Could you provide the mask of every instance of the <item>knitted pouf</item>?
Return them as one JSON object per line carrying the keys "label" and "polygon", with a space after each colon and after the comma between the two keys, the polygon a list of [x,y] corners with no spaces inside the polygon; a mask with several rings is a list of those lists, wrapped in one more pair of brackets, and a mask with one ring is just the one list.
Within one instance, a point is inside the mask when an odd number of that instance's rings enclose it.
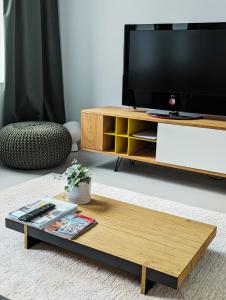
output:
{"label": "knitted pouf", "polygon": [[50,122],[19,122],[7,125],[0,130],[0,159],[5,165],[16,168],[23,169],[43,169],[52,167],[58,165],[67,158],[71,150],[72,143],[71,136],[68,130],[62,126],[62,125]]}

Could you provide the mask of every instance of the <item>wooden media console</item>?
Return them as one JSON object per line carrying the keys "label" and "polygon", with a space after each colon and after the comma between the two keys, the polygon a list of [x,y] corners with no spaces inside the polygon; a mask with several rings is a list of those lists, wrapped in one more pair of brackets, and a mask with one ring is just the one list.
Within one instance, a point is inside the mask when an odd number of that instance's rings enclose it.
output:
{"label": "wooden media console", "polygon": [[[226,178],[226,121],[222,120],[205,119],[191,120],[177,120],[157,118],[151,116],[137,110],[115,107],[102,107],[82,110],[81,115],[82,128],[81,143],[82,150],[97,152],[114,156],[128,159],[132,161],[140,161],[152,164],[181,169],[193,172],[206,174]],[[157,140],[151,140],[144,138],[139,138],[132,135],[145,130],[150,130],[157,133]]]}

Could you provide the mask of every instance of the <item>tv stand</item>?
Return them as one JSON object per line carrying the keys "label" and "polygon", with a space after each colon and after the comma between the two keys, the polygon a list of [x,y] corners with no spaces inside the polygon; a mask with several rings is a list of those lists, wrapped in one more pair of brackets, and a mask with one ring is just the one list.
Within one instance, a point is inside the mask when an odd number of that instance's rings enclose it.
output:
{"label": "tv stand", "polygon": [[182,120],[189,120],[200,119],[204,117],[200,114],[191,113],[187,113],[175,111],[170,111],[152,110],[148,110],[146,113],[154,117],[159,118],[173,119]]}
{"label": "tv stand", "polygon": [[[226,146],[226,120],[198,119],[175,119],[157,118],[142,112],[137,112],[128,108],[116,107],[101,107],[82,110],[81,115],[81,148],[86,151],[97,152],[116,157],[119,157],[115,169],[117,172],[122,157],[131,161],[141,161],[146,163],[195,172],[217,177],[226,178],[226,164],[225,160]],[[136,133],[146,131],[156,132],[157,138],[152,140],[135,136]]]}

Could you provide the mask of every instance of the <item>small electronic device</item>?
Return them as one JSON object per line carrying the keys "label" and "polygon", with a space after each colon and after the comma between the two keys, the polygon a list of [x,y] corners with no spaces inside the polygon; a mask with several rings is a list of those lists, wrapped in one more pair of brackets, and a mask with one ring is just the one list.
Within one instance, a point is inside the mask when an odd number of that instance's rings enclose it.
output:
{"label": "small electronic device", "polygon": [[56,206],[57,205],[50,203],[48,203],[38,208],[33,210],[34,211],[31,211],[20,217],[19,216],[19,220],[25,222],[29,222],[33,219],[37,217],[38,217],[46,212],[47,212],[55,208]]}

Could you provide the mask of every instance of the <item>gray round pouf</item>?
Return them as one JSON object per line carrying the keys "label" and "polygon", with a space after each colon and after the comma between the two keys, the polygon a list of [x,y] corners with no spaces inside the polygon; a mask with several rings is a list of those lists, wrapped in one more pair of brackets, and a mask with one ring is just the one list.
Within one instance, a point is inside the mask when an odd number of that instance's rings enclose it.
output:
{"label": "gray round pouf", "polygon": [[68,156],[71,150],[72,143],[71,136],[68,130],[60,124],[49,122],[19,122],[7,125],[0,130],[0,160],[8,166],[21,169],[44,169],[56,166],[65,160]]}

